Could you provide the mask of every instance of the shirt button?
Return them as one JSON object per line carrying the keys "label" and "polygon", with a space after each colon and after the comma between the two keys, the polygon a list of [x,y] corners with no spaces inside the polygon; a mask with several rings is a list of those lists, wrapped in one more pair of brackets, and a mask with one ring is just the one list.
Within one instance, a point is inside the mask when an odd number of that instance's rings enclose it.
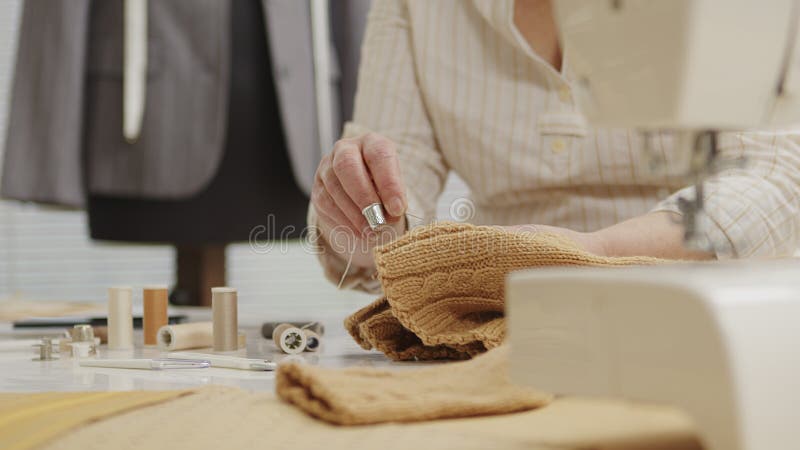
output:
{"label": "shirt button", "polygon": [[556,153],[561,153],[566,148],[566,144],[563,138],[556,138],[552,143],[551,147],[553,152]]}
{"label": "shirt button", "polygon": [[564,102],[570,102],[571,100],[571,93],[569,87],[565,86],[564,86],[559,89],[559,98]]}

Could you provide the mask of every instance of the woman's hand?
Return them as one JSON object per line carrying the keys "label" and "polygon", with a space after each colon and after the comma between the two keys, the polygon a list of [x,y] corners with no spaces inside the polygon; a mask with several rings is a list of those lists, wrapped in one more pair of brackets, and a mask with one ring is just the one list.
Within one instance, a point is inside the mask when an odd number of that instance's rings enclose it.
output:
{"label": "woman's hand", "polygon": [[[363,209],[373,203],[382,203],[387,214],[386,218],[395,236],[402,234],[406,226],[403,215],[407,207],[405,191],[395,144],[386,138],[372,132],[358,137],[339,140],[335,145],[333,151],[322,158],[317,170],[311,196],[311,202],[318,216],[323,239],[330,243],[338,240],[331,234],[346,231],[359,241],[371,235],[368,224],[362,213]],[[354,263],[361,266],[371,266],[371,245],[359,245],[352,250]],[[333,248],[338,253],[345,253],[341,249]]]}

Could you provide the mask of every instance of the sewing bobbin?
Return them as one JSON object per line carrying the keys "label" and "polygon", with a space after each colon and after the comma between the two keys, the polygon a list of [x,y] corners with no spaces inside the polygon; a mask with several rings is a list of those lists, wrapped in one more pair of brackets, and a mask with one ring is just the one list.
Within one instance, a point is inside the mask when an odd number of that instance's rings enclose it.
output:
{"label": "sewing bobbin", "polygon": [[302,329],[295,327],[290,324],[281,324],[273,330],[273,340],[277,347],[281,349],[284,353],[291,354],[297,354],[302,352],[306,349],[307,343],[307,339],[306,335]]}
{"label": "sewing bobbin", "polygon": [[305,335],[306,339],[306,345],[304,350],[310,352],[315,352],[319,350],[321,342],[320,336],[315,332],[309,329],[301,329]]}
{"label": "sewing bobbin", "polygon": [[39,355],[37,358],[33,358],[34,361],[46,361],[55,360],[59,358],[54,354],[54,344],[51,338],[44,337],[41,339],[41,343],[32,346],[39,349]]}
{"label": "sewing bobbin", "polygon": [[87,324],[79,324],[74,326],[71,332],[71,339],[68,345],[70,350],[71,356],[78,358],[83,358],[97,355],[97,347],[101,341],[94,336],[94,330],[92,326]]}

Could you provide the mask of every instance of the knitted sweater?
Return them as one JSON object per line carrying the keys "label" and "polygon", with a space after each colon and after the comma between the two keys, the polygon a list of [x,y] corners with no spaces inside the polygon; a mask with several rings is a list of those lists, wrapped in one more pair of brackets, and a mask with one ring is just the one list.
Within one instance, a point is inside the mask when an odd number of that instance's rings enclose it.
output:
{"label": "knitted sweater", "polygon": [[592,266],[613,267],[660,263],[659,259],[644,257],[601,257],[587,253],[570,240],[551,233],[524,233],[508,232],[496,227],[449,223],[440,224],[417,228],[390,244],[375,249],[375,260],[378,277],[383,287],[384,296],[346,319],[345,327],[364,349],[379,349],[394,360],[425,359],[465,359],[500,345],[505,337],[504,302],[505,277],[512,271],[528,268],[551,266]]}

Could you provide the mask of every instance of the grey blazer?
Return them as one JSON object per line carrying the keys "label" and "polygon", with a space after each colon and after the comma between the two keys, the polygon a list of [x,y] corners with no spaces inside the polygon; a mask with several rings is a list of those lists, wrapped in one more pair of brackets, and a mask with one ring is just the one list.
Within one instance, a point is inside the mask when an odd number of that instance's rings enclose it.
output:
{"label": "grey blazer", "polygon": [[[0,194],[5,198],[81,207],[89,193],[155,199],[180,199],[194,195],[211,180],[222,157],[226,125],[230,43],[230,2],[217,0],[150,0],[148,9],[146,105],[139,139],[131,145],[122,136],[122,71],[123,27],[122,0],[26,0],[22,17]],[[296,181],[308,194],[321,153],[333,143],[319,141],[310,0],[263,0],[282,124]],[[332,70],[323,75],[331,86],[331,127],[337,134],[341,127],[340,98],[353,96],[354,83],[346,83],[347,92],[341,92],[340,76],[356,72],[353,49],[337,49],[331,39],[329,50]],[[369,0],[330,1],[331,16],[345,25],[351,36],[337,41],[359,46]],[[97,103],[87,107],[84,98],[92,98]],[[340,65],[337,56],[349,58]]]}

